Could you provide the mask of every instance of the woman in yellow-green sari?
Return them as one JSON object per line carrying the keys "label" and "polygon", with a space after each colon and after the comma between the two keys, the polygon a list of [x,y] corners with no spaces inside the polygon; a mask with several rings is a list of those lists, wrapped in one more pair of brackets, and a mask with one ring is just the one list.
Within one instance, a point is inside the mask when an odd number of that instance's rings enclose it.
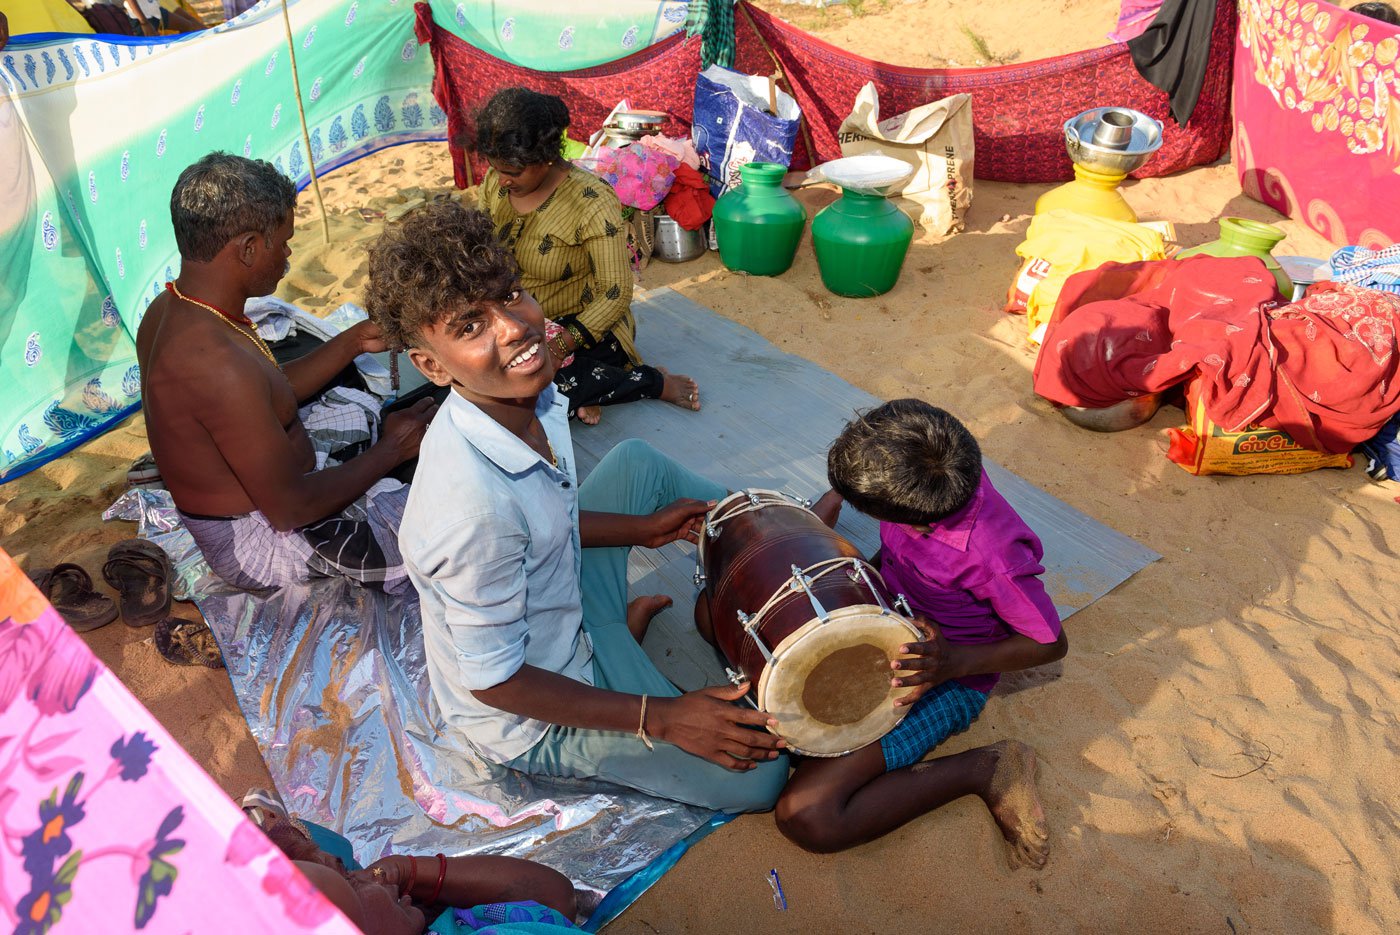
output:
{"label": "woman in yellow-green sari", "polygon": [[560,366],[554,383],[570,399],[570,412],[591,425],[599,421],[600,407],[655,397],[684,408],[699,410],[698,388],[692,379],[643,363],[635,345],[635,322],[631,309],[633,280],[627,244],[627,229],[616,194],[606,182],[564,160],[561,147],[570,116],[562,99],[521,88],[509,88],[496,93],[477,116],[475,146],[490,166],[480,188],[480,206],[494,221],[499,238],[513,253],[522,272],[522,284],[554,324],[547,344]]}

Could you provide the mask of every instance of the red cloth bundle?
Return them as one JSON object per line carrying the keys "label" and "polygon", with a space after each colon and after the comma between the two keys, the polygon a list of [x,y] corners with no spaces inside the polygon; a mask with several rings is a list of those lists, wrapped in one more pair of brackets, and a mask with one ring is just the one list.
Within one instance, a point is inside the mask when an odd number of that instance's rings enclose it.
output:
{"label": "red cloth bundle", "polygon": [[670,191],[664,202],[666,213],[681,227],[687,230],[697,230],[712,217],[715,199],[710,193],[704,177],[695,169],[682,163],[675,171],[675,178]]}
{"label": "red cloth bundle", "polygon": [[1400,297],[1344,284],[1318,283],[1300,302],[1283,305],[1271,274],[1258,259],[1201,257],[1109,265],[1071,277],[1062,292],[1034,371],[1036,393],[1060,404],[1101,408],[1150,392],[1158,392],[1200,375],[1199,394],[1208,418],[1229,432],[1257,424],[1282,429],[1308,449],[1340,454],[1372,436],[1400,407],[1396,335],[1400,325]]}

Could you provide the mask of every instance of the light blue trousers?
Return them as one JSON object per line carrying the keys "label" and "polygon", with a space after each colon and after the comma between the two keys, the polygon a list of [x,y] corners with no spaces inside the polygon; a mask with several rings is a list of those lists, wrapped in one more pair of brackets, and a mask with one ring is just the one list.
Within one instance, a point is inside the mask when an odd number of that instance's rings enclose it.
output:
{"label": "light blue trousers", "polygon": [[[591,730],[556,725],[531,749],[508,765],[529,774],[581,778],[598,778],[664,798],[725,812],[761,811],[772,807],[788,777],[789,765],[785,755],[745,772],[731,771],[655,739],[652,751],[633,733]],[[583,625],[594,649],[593,672],[596,687],[632,694],[671,698],[681,694],[657,669],[626,627],[628,547],[583,549],[581,579]],[[725,496],[724,488],[680,466],[644,442],[633,439],[620,444],[607,454],[579,488],[579,510],[647,515],[680,498],[715,500]]]}

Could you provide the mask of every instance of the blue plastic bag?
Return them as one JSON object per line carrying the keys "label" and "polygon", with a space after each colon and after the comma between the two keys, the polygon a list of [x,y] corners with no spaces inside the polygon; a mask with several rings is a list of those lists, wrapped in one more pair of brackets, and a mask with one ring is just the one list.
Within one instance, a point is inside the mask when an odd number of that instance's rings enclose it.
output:
{"label": "blue plastic bag", "polygon": [[739,184],[738,167],[749,162],[771,162],[789,167],[802,113],[794,99],[780,90],[776,92],[778,115],[768,112],[768,78],[744,75],[714,64],[702,72],[696,80],[692,137],[714,196]]}

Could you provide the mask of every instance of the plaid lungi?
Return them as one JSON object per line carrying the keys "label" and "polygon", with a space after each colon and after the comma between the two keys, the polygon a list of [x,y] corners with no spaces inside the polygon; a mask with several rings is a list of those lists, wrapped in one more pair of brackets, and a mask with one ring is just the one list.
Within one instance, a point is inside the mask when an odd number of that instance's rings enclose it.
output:
{"label": "plaid lungi", "polygon": [[918,701],[908,715],[880,741],[886,764],[886,770],[891,771],[913,764],[949,737],[966,730],[982,711],[988,698],[986,693],[970,688],[953,679],[936,687]]}
{"label": "plaid lungi", "polygon": [[[407,485],[385,477],[339,513],[292,531],[277,531],[260,511],[229,517],[210,517],[181,512],[181,517],[213,571],[230,584],[243,589],[273,588],[308,581],[313,577],[340,576],[393,593],[406,586],[408,581],[398,544],[398,532],[409,490]],[[378,439],[379,403],[374,396],[359,390],[336,386],[298,411],[315,451],[318,471],[339,464],[363,452]]]}

